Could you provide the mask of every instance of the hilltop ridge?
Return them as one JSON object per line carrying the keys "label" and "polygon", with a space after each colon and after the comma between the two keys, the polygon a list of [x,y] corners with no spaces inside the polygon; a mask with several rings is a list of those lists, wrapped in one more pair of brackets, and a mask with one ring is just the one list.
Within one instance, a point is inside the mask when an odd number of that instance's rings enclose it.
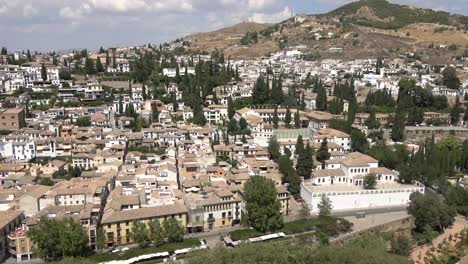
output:
{"label": "hilltop ridge", "polygon": [[[459,56],[468,45],[468,16],[456,15],[446,12],[389,3],[385,0],[362,0],[344,5],[325,14],[313,15],[298,15],[276,24],[246,23],[241,23],[212,32],[192,34],[183,39],[191,41],[190,50],[206,51],[221,50],[228,56],[235,58],[249,58],[265,56],[288,47],[297,46],[306,47],[305,51],[311,59],[326,58],[362,58],[370,56],[381,56],[394,57],[399,56],[403,53],[417,53],[419,59],[436,63],[442,63],[450,60],[455,56]],[[344,50],[338,54],[332,50]]]}

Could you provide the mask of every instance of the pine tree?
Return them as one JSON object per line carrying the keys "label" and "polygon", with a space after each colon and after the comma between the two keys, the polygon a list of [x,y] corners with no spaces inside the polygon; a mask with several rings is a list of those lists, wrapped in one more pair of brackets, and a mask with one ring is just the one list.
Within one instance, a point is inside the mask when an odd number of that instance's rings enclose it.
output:
{"label": "pine tree", "polygon": [[234,103],[232,99],[233,98],[229,96],[228,99],[228,118],[231,119],[234,117],[235,113],[235,108]]}
{"label": "pine tree", "polygon": [[104,68],[99,57],[97,57],[96,64],[96,70],[99,74],[100,73],[104,72]]}
{"label": "pine tree", "polygon": [[152,118],[153,122],[159,122],[159,114],[158,107],[156,103],[153,103],[152,106]]}
{"label": "pine tree", "polygon": [[106,51],[106,67],[108,67],[110,63],[109,51],[107,49]]}
{"label": "pine tree", "polygon": [[254,86],[252,93],[253,103],[256,104],[264,104],[268,101],[269,95],[268,83],[266,82],[262,76],[260,76],[257,80]]}
{"label": "pine tree", "polygon": [[46,81],[48,79],[47,76],[47,70],[45,64],[42,64],[41,71],[41,76],[43,81]]}
{"label": "pine tree", "polygon": [[193,109],[193,123],[202,126],[206,124],[206,119],[203,112],[202,108],[200,104],[195,104],[194,108]]}
{"label": "pine tree", "polygon": [[277,109],[277,105],[274,110],[273,118],[272,122],[273,120],[273,125],[274,129],[278,129],[279,125],[279,119]]}
{"label": "pine tree", "polygon": [[277,105],[281,105],[284,99],[284,95],[282,89],[282,82],[281,77],[277,82],[276,78],[273,78],[272,84],[271,95],[271,101],[272,103]]}
{"label": "pine tree", "polygon": [[95,74],[96,71],[94,65],[93,61],[89,58],[86,58],[85,63],[85,73],[90,75]]}
{"label": "pine tree", "polygon": [[122,96],[119,96],[119,100],[118,109],[119,114],[122,115],[124,111],[123,109],[123,105]]}
{"label": "pine tree", "polygon": [[301,127],[300,122],[300,116],[299,111],[298,109],[294,115],[294,120],[296,130],[297,129]]}
{"label": "pine tree", "polygon": [[271,157],[271,159],[277,162],[281,155],[280,152],[280,146],[277,141],[275,136],[274,136],[270,138],[268,146],[268,151]]}
{"label": "pine tree", "polygon": [[297,160],[296,166],[296,170],[298,175],[304,177],[305,179],[309,179],[313,166],[312,151],[309,143],[308,142],[306,149],[302,150],[299,154]]}
{"label": "pine tree", "polygon": [[295,155],[297,156],[301,155],[304,151],[304,144],[302,135],[299,135],[296,141],[295,150]]}
{"label": "pine tree", "polygon": [[27,51],[27,61],[30,62],[32,61],[32,57],[29,48]]}
{"label": "pine tree", "polygon": [[292,120],[291,115],[291,113],[289,108],[288,106],[285,117],[285,122],[286,128],[290,128],[290,124]]}
{"label": "pine tree", "polygon": [[327,98],[326,89],[323,87],[319,87],[317,94],[316,102],[316,106],[317,110],[322,111],[326,111],[327,109]]}
{"label": "pine tree", "polygon": [[316,154],[316,160],[322,163],[322,169],[324,166],[324,162],[330,158],[330,154],[328,151],[328,146],[327,139],[324,139],[322,142],[320,147]]}
{"label": "pine tree", "polygon": [[175,81],[176,83],[180,83],[182,79],[181,78],[180,73],[180,69],[178,63],[176,66],[176,72]]}
{"label": "pine tree", "polygon": [[398,107],[397,108],[397,109],[393,123],[391,134],[391,139],[395,142],[399,142],[403,141],[404,137],[404,132],[406,121],[406,115],[404,111]]}
{"label": "pine tree", "polygon": [[380,128],[380,124],[376,118],[374,109],[372,110],[369,117],[364,123],[364,125],[368,127],[370,129],[376,129]]}

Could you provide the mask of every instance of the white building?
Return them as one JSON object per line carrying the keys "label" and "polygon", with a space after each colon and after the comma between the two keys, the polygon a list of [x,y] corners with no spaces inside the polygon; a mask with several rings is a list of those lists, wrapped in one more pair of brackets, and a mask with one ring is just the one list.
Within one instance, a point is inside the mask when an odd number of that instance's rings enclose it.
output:
{"label": "white building", "polygon": [[[326,169],[314,171],[310,180],[304,181],[301,185],[301,195],[313,213],[319,212],[318,205],[321,201],[323,195],[327,196],[330,200],[333,207],[333,211],[345,211],[405,206],[411,201],[409,200],[411,193],[416,192],[424,193],[425,187],[419,183],[405,185],[396,182],[397,172],[382,167],[378,167],[378,161],[369,156],[356,152],[347,155],[344,159],[337,159],[326,161]],[[364,188],[364,178],[368,175],[375,175],[377,182],[375,188],[371,189]]]}
{"label": "white building", "polygon": [[204,113],[204,115],[208,123],[214,124],[218,124],[223,122],[223,121],[228,119],[228,116],[227,105],[209,105],[209,106],[203,109]]}

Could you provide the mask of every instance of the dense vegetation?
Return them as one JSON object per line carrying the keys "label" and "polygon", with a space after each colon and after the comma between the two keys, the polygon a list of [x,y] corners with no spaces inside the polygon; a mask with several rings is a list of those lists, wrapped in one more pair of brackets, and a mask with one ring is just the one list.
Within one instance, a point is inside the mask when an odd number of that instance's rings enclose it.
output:
{"label": "dense vegetation", "polygon": [[[398,29],[413,23],[430,23],[449,24],[449,13],[440,11],[436,11],[425,9],[416,9],[390,3],[385,0],[362,0],[350,3],[332,11],[326,14],[326,16],[337,16],[341,17],[343,21],[355,23],[360,25],[386,29]],[[371,19],[355,16],[355,15],[362,7],[367,7],[380,19]]]}
{"label": "dense vegetation", "polygon": [[260,232],[276,231],[283,226],[283,218],[280,211],[281,207],[280,203],[277,197],[277,193],[274,182],[262,176],[253,176],[245,183],[243,197],[245,203],[245,207],[242,216],[242,221],[249,226]]}
{"label": "dense vegetation", "polygon": [[89,241],[88,235],[82,226],[77,222],[72,219],[58,220],[45,218],[40,221],[38,225],[33,227],[28,231],[28,235],[35,245],[35,254],[39,257],[47,261],[58,260],[64,257],[80,257],[85,256],[90,253],[90,249],[88,245]]}
{"label": "dense vegetation", "polygon": [[334,245],[317,247],[316,244],[308,243],[292,243],[286,240],[283,244],[276,242],[242,245],[233,249],[219,247],[211,250],[194,253],[194,256],[188,259],[188,263],[196,264],[213,263],[217,263],[221,264],[226,263],[232,264],[239,263],[317,263],[323,264],[348,263],[357,263],[368,264],[372,263],[389,264],[397,264],[409,263],[406,257],[396,255],[392,254],[387,251],[388,242],[383,238],[377,235],[373,235],[356,239],[342,246]]}

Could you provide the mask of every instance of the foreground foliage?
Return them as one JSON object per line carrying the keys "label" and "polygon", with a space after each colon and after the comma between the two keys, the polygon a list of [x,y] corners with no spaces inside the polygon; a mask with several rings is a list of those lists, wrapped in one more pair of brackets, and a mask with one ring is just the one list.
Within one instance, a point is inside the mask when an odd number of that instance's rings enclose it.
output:
{"label": "foreground foliage", "polygon": [[86,232],[79,223],[74,221],[73,219],[58,220],[43,218],[37,226],[32,227],[28,232],[28,235],[35,245],[35,254],[39,257],[47,261],[54,260],[58,260],[64,257],[79,257],[86,256],[90,251],[88,244],[88,236]]}
{"label": "foreground foliage", "polygon": [[288,241],[280,245],[276,242],[242,245],[233,249],[223,248],[219,247],[214,249],[195,253],[193,257],[188,259],[188,263],[194,264],[217,263],[221,264],[228,263],[232,264],[239,263],[301,263],[318,263],[322,264],[333,263],[367,263],[392,264],[409,263],[406,257],[399,256],[387,252],[387,242],[381,237],[376,235],[372,235],[356,239],[347,243],[343,246],[334,245],[317,247],[309,243],[302,243],[299,245],[293,245]]}

